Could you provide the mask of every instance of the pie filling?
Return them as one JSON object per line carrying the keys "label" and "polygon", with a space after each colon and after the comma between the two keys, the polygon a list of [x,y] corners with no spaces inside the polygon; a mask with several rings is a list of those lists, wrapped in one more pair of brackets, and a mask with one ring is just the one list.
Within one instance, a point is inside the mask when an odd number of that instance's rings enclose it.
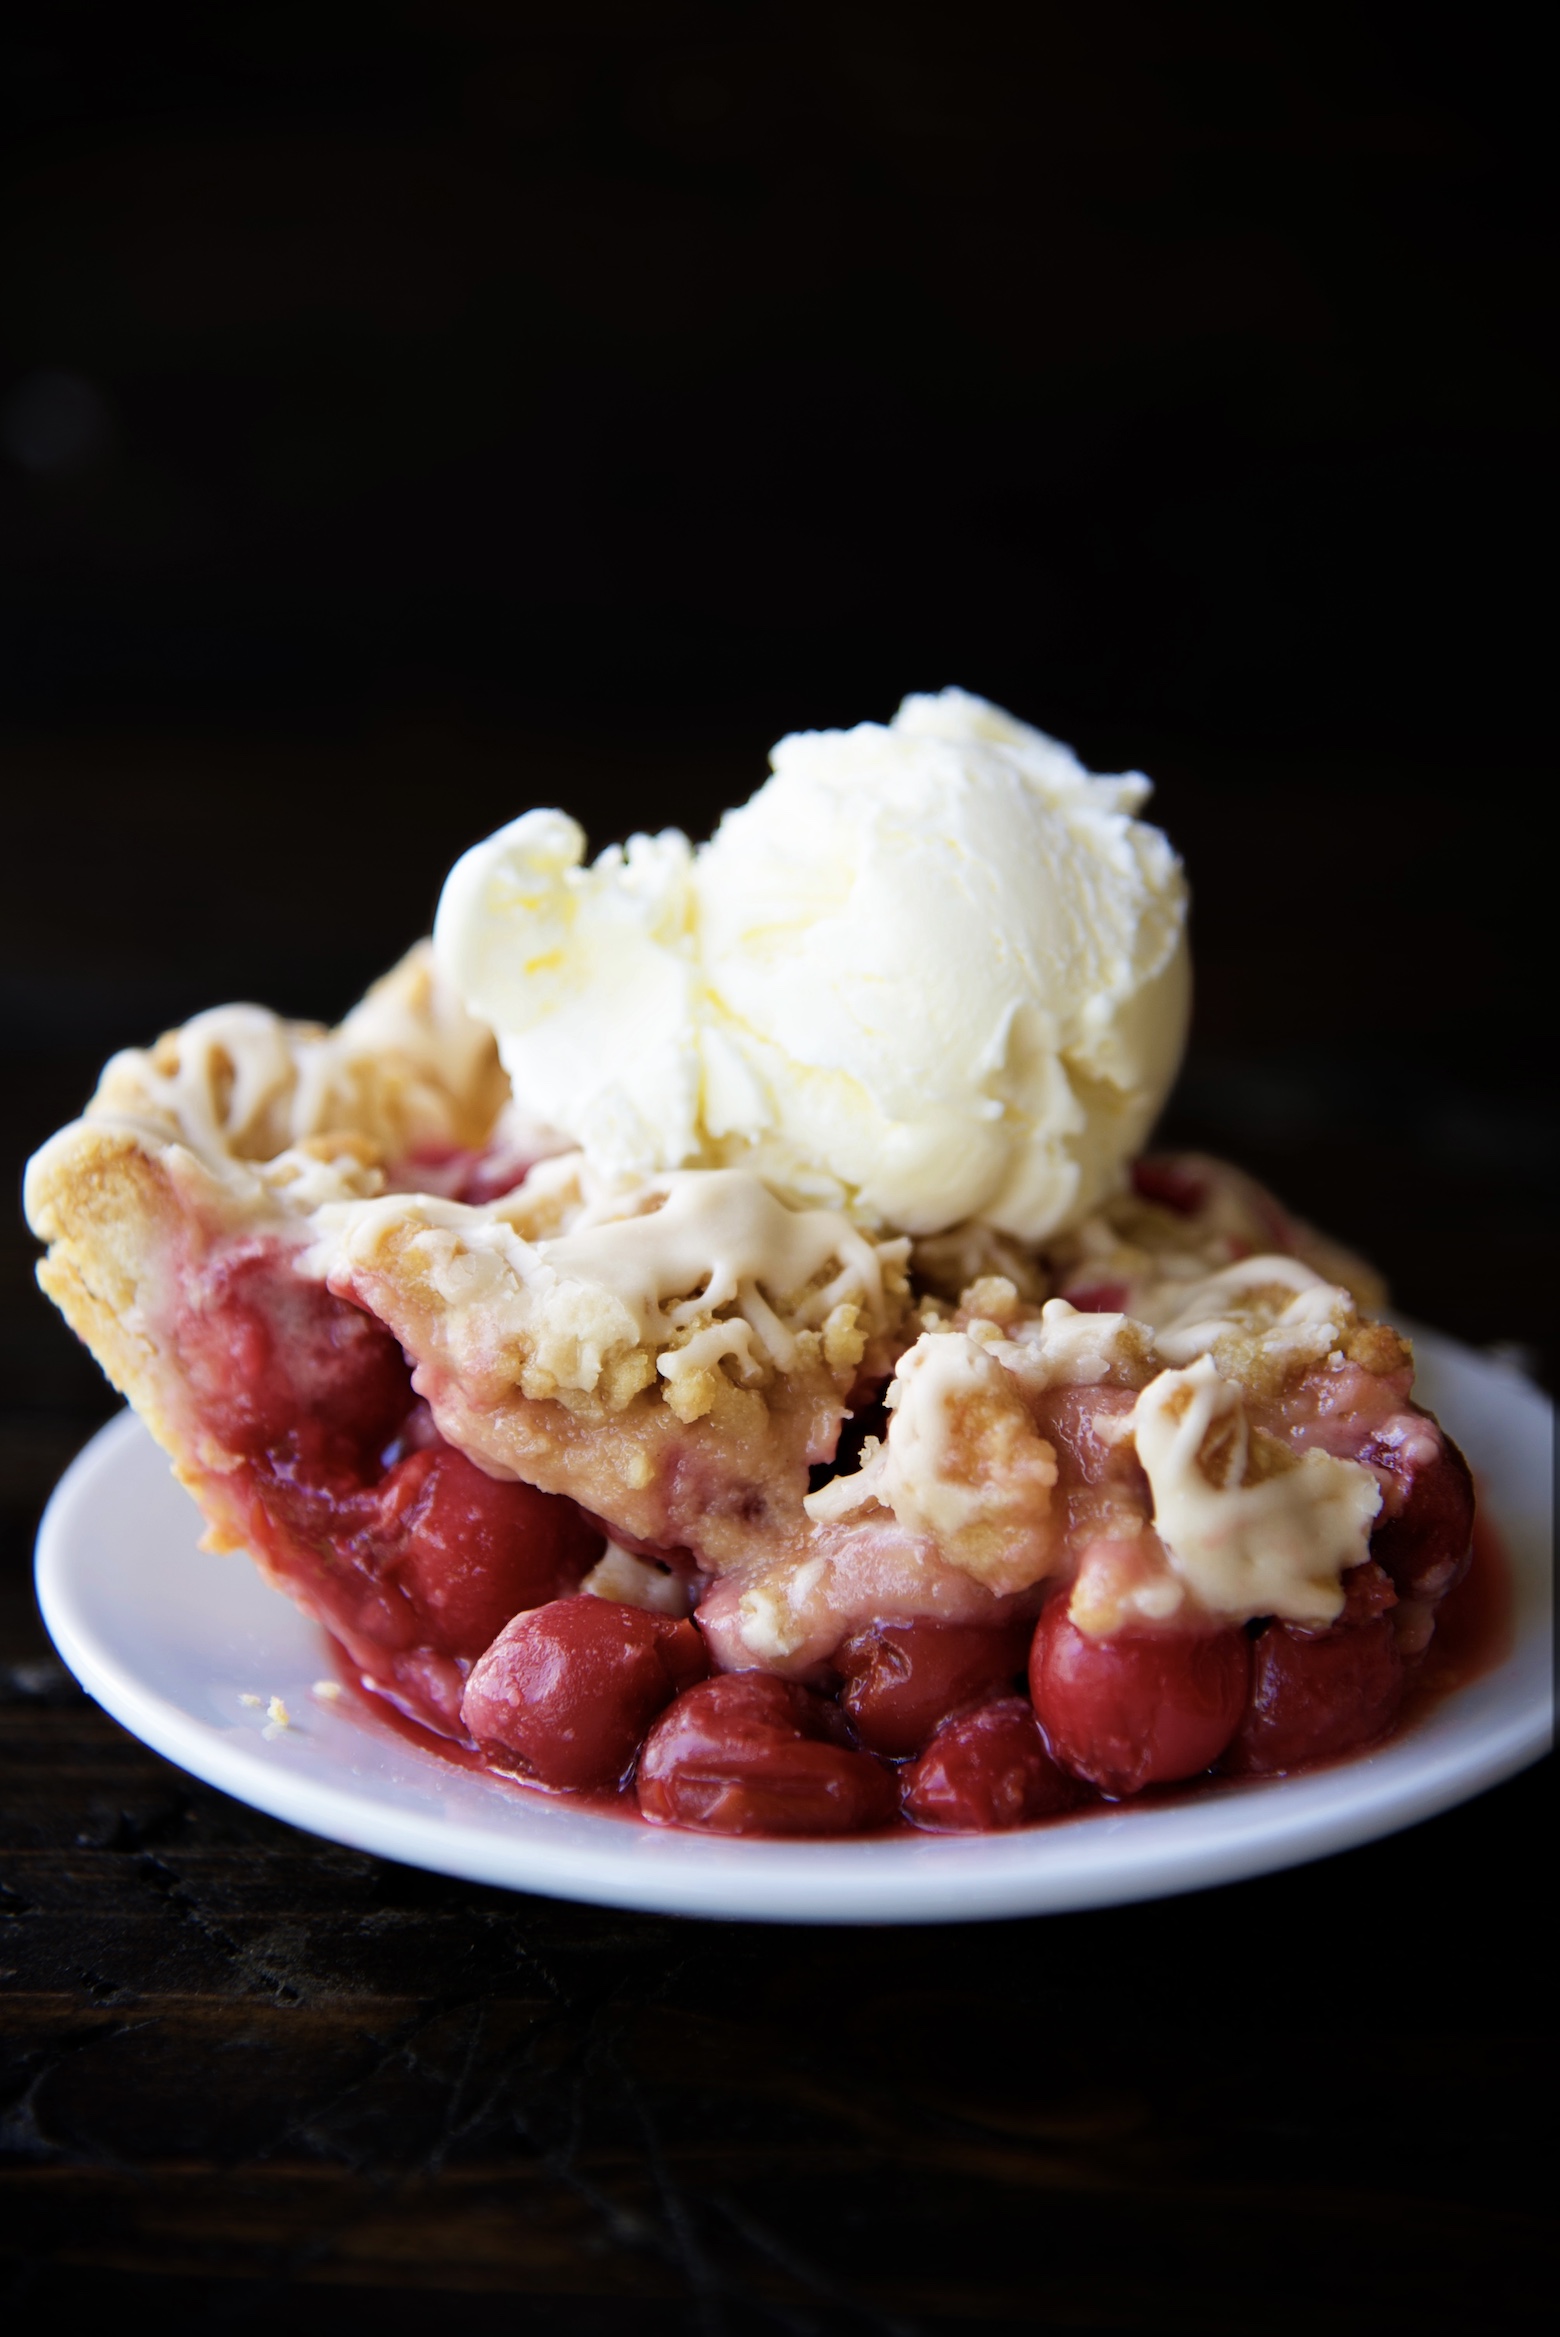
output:
{"label": "pie filling", "polygon": [[[1376,1743],[1391,1730],[1444,1598],[1468,1566],[1474,1495],[1462,1455],[1413,1399],[1407,1346],[1359,1310],[1329,1252],[1238,1171],[1184,1157],[1139,1162],[1133,1191],[1042,1257],[958,1255],[958,1243],[882,1245],[876,1262],[796,1251],[818,1303],[781,1290],[797,1333],[761,1290],[708,1307],[626,1396],[608,1361],[589,1388],[515,1396],[507,1443],[480,1420],[482,1372],[411,1328],[369,1243],[337,1244],[327,1272],[293,1229],[183,1223],[163,1261],[160,1338],[185,1406],[183,1467],[221,1543],[244,1547],[344,1648],[363,1686],[504,1775],[552,1792],[616,1789],[652,1823],[739,1834],[830,1836],[902,1823],[945,1832],[1014,1828],[1192,1779],[1287,1772]],[[450,1288],[559,1170],[450,1148],[385,1175],[387,1191],[439,1197],[439,1268]],[[897,1262],[897,1291],[876,1327],[830,1293]],[[674,1190],[605,1223],[673,1237]],[[662,1316],[715,1293],[674,1265]],[[513,1387],[510,1351],[487,1362]]]}

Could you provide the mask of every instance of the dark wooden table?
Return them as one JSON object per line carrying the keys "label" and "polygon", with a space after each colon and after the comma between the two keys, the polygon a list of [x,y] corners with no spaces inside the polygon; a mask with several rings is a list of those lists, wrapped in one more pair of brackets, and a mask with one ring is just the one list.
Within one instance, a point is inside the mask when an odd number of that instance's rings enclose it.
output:
{"label": "dark wooden table", "polygon": [[[43,1640],[28,1589],[32,1523],[49,1486],[109,1401],[28,1281],[32,1246],[14,1224],[3,1238],[0,1683],[0,2239],[13,2315],[155,2312],[165,2330],[411,2328],[500,2305],[540,2332],[1209,2331],[1518,2332],[1544,2318],[1553,2090],[1550,1775],[1540,1769],[1408,1834],[1295,1872],[1161,1904],[1033,1922],[875,1931],[769,1929],[660,1920],[512,1896],[434,1878],[300,1836],[194,1783],[140,1747],[75,1690]],[[1532,1097],[1499,852],[1473,813],[1405,821],[1423,774],[1241,766],[1166,750],[1161,808],[1198,875],[1201,1019],[1176,1126],[1246,1160],[1388,1267],[1406,1304],[1469,1339],[1543,1346],[1550,1312],[1549,1126]],[[5,1097],[15,1158],[78,1105],[107,1049],[234,990],[331,1011],[423,921],[440,867],[467,837],[538,793],[582,803],[599,837],[665,768],[601,744],[562,770],[558,743],[517,737],[503,751],[426,735],[414,741],[20,743],[23,811],[3,902],[11,1017]],[[741,783],[757,742],[683,762],[665,815],[694,819]],[[311,851],[242,825],[257,776],[311,792]],[[386,832],[416,813],[417,857],[351,858],[366,781]],[[1251,820],[1288,836],[1259,897],[1246,881]],[[65,801],[77,840],[67,877],[40,881]],[[418,781],[432,759],[448,779],[433,803]],[[1323,885],[1329,945],[1307,923]]]}

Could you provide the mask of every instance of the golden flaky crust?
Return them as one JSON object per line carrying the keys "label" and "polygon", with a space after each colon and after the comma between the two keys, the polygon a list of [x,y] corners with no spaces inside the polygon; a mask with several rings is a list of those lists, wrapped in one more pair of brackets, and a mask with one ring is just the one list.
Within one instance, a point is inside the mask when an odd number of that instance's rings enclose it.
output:
{"label": "golden flaky crust", "polygon": [[165,1164],[128,1134],[82,1122],[69,1145],[56,1143],[28,1179],[28,1212],[34,1230],[50,1247],[37,1269],[39,1282],[110,1378],[177,1461],[183,1445],[181,1388],[171,1360],[156,1335],[154,1293],[163,1286],[165,1262],[180,1238],[185,1208]]}
{"label": "golden flaky crust", "polygon": [[107,1064],[83,1122],[131,1125],[148,1138],[180,1143],[239,1190],[244,1166],[263,1167],[293,1153],[327,1162],[340,1149],[365,1167],[397,1160],[429,1146],[479,1147],[486,1141],[509,1095],[493,1037],[470,1018],[439,978],[428,944],[421,944],[375,985],[336,1029],[285,1020],[261,1008],[241,1004],[209,1010],[163,1036],[148,1050],[125,1050]]}
{"label": "golden flaky crust", "polygon": [[196,1414],[172,1329],[172,1302],[182,1266],[216,1222],[220,1193],[190,1156],[169,1145],[156,1155],[130,1133],[82,1121],[31,1166],[27,1208],[34,1230],[51,1245],[37,1269],[39,1283],[170,1457],[175,1475],[196,1500],[207,1523],[201,1546],[216,1553],[246,1549],[252,1542],[250,1513],[238,1494],[238,1458],[226,1450]]}
{"label": "golden flaky crust", "polygon": [[40,1284],[169,1453],[180,1476],[207,1501],[210,1481],[236,1465],[195,1419],[172,1331],[180,1277],[216,1245],[254,1235],[299,1249],[309,1239],[313,1210],[382,1189],[384,1164],[412,1145],[472,1145],[485,1140],[508,1092],[493,1042],[441,988],[424,944],[382,980],[334,1033],[247,1007],[219,1009],[110,1062],[82,1118],[58,1132],[29,1163],[25,1188],[27,1219],[48,1250],[37,1271]]}

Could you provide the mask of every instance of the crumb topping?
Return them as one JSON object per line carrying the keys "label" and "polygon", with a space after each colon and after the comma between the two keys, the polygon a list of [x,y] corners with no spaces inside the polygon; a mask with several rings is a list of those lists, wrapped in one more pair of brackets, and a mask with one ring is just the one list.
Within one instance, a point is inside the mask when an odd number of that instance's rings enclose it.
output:
{"label": "crumb topping", "polygon": [[[583,1201],[561,1232],[529,1241],[516,1227],[526,1210],[501,1202],[478,1209],[418,1196],[395,1195],[336,1213],[323,1238],[333,1285],[347,1291],[387,1270],[424,1279],[445,1310],[452,1345],[477,1339],[525,1396],[591,1415],[618,1413],[652,1388],[684,1424],[702,1419],[732,1387],[762,1392],[781,1377],[825,1374],[848,1389],[871,1338],[889,1330],[905,1307],[907,1242],[867,1236],[838,1210],[792,1208],[749,1171],[688,1171]],[[587,1171],[575,1160],[576,1191],[585,1194]]]}
{"label": "crumb topping", "polygon": [[508,1094],[494,1043],[438,977],[428,945],[421,945],[379,982],[336,1030],[290,1021],[257,1006],[231,1005],[201,1013],[145,1050],[125,1050],[110,1060],[84,1116],[86,1125],[128,1131],[151,1145],[177,1144],[231,1193],[258,1204],[268,1197],[292,1214],[382,1190],[384,1164],[423,1145],[480,1143],[488,1136]]}
{"label": "crumb topping", "polygon": [[[1319,1626],[1335,1619],[1343,1606],[1342,1574],[1367,1558],[1369,1530],[1381,1505],[1381,1491],[1370,1469],[1314,1449],[1298,1455],[1281,1439],[1251,1425],[1240,1387],[1220,1374],[1211,1354],[1204,1352],[1187,1369],[1165,1369],[1140,1392],[1129,1427],[1152,1493],[1155,1533],[1182,1594],[1160,1610],[1168,1617],[1188,1599],[1209,1616],[1243,1618],[1265,1614]],[[1070,1610],[1081,1628],[1092,1629],[1097,1600],[1084,1599]]]}
{"label": "crumb topping", "polygon": [[1054,1549],[1049,1500],[1058,1475],[1055,1450],[1036,1430],[1018,1382],[967,1332],[925,1333],[901,1359],[885,1401],[891,1417],[886,1441],[868,1438],[861,1468],[807,1497],[803,1507],[816,1524],[841,1523],[873,1506],[888,1510],[908,1532],[934,1540],[946,1561],[999,1593],[1022,1590],[1046,1574]]}

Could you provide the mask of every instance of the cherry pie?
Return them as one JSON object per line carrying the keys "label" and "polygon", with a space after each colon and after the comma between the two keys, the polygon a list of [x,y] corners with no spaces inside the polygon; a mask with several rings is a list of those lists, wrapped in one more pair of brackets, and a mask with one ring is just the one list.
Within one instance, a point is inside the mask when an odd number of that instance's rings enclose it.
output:
{"label": "cherry pie", "polygon": [[610,1184],[519,1121],[490,1034],[466,1015],[419,948],[332,1033],[247,1008],[221,1009],[109,1064],[92,1104],[31,1163],[26,1194],[46,1289],[159,1438],[206,1516],[210,1548],[244,1548],[334,1637],[364,1688],[505,1774],[551,1792],[611,1791],[653,1823],[735,1833],[828,1835],[906,1821],[935,1831],[1018,1827],[1191,1778],[1281,1772],[1379,1740],[1469,1558],[1473,1489],[1458,1450],[1413,1399],[1410,1347],[1380,1320],[1376,1279],[1235,1169],[1199,1156],[1142,1159],[1128,1190],[1040,1253],[974,1227],[913,1244],[830,1208],[797,1208],[739,1167]]}

